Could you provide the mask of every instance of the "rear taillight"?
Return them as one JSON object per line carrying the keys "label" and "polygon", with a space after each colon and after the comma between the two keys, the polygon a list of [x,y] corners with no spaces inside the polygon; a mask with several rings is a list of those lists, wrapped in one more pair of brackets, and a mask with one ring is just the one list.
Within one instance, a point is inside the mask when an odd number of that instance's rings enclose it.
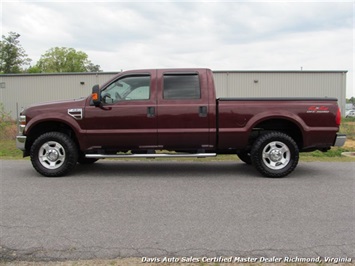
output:
{"label": "rear taillight", "polygon": [[339,127],[341,123],[341,111],[339,107],[337,112],[336,119],[336,123]]}

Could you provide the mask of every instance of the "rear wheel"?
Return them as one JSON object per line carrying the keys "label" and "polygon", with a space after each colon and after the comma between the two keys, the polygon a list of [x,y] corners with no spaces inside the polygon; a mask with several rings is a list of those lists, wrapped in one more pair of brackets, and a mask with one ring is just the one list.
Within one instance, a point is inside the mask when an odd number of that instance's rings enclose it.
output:
{"label": "rear wheel", "polygon": [[267,133],[259,137],[254,143],[251,152],[251,159],[253,164],[260,173],[267,177],[283,177],[289,174],[294,170],[298,163],[299,157],[299,150],[297,145],[293,139],[286,134],[277,131]]}
{"label": "rear wheel", "polygon": [[41,174],[48,177],[56,177],[63,176],[73,169],[77,163],[78,157],[78,153],[76,145],[74,141],[67,135],[63,133],[57,132],[49,132],[42,135],[36,139],[31,148],[30,156],[33,167]]}

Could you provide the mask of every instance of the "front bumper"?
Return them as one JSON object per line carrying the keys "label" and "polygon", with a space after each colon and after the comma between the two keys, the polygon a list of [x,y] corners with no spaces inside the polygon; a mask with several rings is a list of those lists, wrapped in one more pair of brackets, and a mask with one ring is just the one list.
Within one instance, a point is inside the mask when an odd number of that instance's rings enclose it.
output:
{"label": "front bumper", "polygon": [[24,151],[26,150],[25,147],[27,137],[25,136],[17,136],[16,139],[16,147],[21,150]]}
{"label": "front bumper", "polygon": [[337,133],[333,146],[337,146],[339,147],[344,145],[346,140],[346,135],[344,134]]}

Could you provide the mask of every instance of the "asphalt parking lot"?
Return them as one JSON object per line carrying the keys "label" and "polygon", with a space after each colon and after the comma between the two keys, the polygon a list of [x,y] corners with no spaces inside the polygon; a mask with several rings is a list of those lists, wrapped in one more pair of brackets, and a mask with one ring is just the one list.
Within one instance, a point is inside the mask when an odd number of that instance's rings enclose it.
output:
{"label": "asphalt parking lot", "polygon": [[355,258],[355,162],[323,162],[301,163],[290,176],[280,179],[262,178],[254,168],[238,162],[231,162],[143,161],[101,161],[91,166],[78,166],[70,176],[59,178],[45,178],[35,172],[28,160],[1,160],[0,165],[1,170],[0,211],[0,259],[5,260],[47,260],[110,259],[120,257],[154,258],[171,257],[235,256],[245,257],[318,257]]}

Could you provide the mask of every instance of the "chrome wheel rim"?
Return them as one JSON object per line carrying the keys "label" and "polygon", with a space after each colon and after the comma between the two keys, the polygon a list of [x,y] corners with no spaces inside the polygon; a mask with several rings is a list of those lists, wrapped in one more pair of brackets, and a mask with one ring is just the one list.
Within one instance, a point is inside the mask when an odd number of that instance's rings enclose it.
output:
{"label": "chrome wheel rim", "polygon": [[291,155],[291,153],[287,145],[282,142],[278,141],[274,141],[269,143],[264,147],[264,148],[262,152],[262,158],[265,165],[269,168],[274,170],[278,170],[282,169],[286,167],[290,161]]}
{"label": "chrome wheel rim", "polygon": [[65,156],[66,156],[64,147],[59,143],[54,141],[49,141],[45,143],[40,147],[38,156],[40,161],[41,165],[48,169],[57,169],[62,166],[65,160]]}

